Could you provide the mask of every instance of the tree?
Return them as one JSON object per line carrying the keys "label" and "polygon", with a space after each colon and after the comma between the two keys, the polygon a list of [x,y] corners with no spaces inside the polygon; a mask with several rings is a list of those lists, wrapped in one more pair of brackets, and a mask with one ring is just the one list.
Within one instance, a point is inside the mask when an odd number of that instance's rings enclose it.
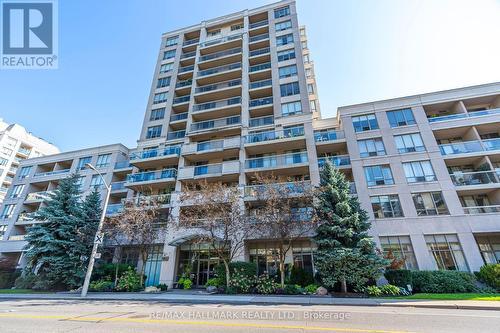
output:
{"label": "tree", "polygon": [[82,205],[80,201],[79,176],[75,174],[61,180],[45,206],[40,208],[37,212],[35,218],[44,222],[36,224],[29,228],[26,237],[27,242],[26,251],[27,266],[24,271],[28,273],[32,272],[38,275],[37,288],[50,289],[70,289],[78,287],[82,284],[85,273],[89,250],[92,246],[93,239],[86,236],[91,234],[95,221],[85,221],[91,215],[88,211],[91,206],[98,211],[95,207],[95,194],[91,194],[89,199]]}
{"label": "tree", "polygon": [[358,290],[370,280],[379,276],[383,268],[389,263],[376,252],[374,241],[368,236],[370,225],[367,213],[361,208],[357,197],[349,195],[349,183],[341,172],[334,168],[328,160],[320,173],[320,188],[315,203],[315,213],[319,220],[320,225],[317,229],[317,234],[314,239],[318,247],[315,257],[315,264],[319,272],[323,285],[329,288],[333,288],[335,284],[339,281],[343,294],[347,292],[348,283]]}
{"label": "tree", "polygon": [[184,229],[192,229],[196,234],[195,242],[208,243],[211,249],[224,264],[227,284],[230,287],[231,275],[229,263],[241,253],[244,247],[245,241],[251,231],[251,227],[247,222],[244,212],[244,208],[240,191],[237,187],[233,187],[220,183],[209,183],[205,181],[200,183],[195,190],[186,187],[180,197],[180,203],[183,208],[179,220],[178,227]]}
{"label": "tree", "polygon": [[283,183],[281,179],[272,175],[268,176],[257,176],[257,182],[261,185],[256,185],[256,198],[257,200],[254,218],[256,225],[255,231],[260,237],[276,241],[278,249],[280,277],[280,284],[284,288],[286,271],[285,266],[285,259],[287,254],[291,250],[293,243],[300,239],[311,236],[316,226],[316,219],[312,211],[312,202],[314,195],[314,189],[309,182],[299,181],[290,181]]}
{"label": "tree", "polygon": [[103,227],[103,231],[105,235],[112,243],[120,245],[126,244],[136,248],[142,261],[140,282],[143,286],[146,263],[153,245],[163,241],[164,232],[166,228],[168,218],[163,218],[160,211],[161,203],[153,199],[148,200],[125,201],[123,211],[117,215],[106,219]]}

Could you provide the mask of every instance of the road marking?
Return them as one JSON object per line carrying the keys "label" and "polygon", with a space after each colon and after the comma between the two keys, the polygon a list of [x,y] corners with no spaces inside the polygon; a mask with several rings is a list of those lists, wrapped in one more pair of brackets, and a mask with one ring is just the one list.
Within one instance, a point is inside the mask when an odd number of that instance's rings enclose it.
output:
{"label": "road marking", "polygon": [[407,331],[380,330],[374,329],[350,328],[341,328],[316,326],[294,325],[257,324],[249,323],[240,323],[197,321],[185,321],[169,320],[147,319],[126,318],[116,317],[112,318],[92,317],[72,317],[56,315],[36,315],[14,314],[0,314],[0,318],[41,319],[47,319],[66,320],[86,322],[94,322],[98,321],[103,322],[119,322],[142,323],[150,323],[171,324],[184,325],[207,326],[238,327],[266,328],[283,329],[298,329],[310,331],[352,332],[361,333],[410,333]]}

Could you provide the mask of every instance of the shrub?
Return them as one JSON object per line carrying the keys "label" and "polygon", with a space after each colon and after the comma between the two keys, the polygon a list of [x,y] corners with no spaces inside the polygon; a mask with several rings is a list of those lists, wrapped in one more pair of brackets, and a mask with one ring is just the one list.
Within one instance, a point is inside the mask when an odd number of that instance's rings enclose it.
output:
{"label": "shrub", "polygon": [[277,283],[267,274],[263,274],[258,277],[257,281],[257,285],[256,287],[258,292],[262,294],[274,294],[277,288]]}
{"label": "shrub", "polygon": [[15,271],[4,272],[0,272],[0,289],[10,288],[13,287],[16,280],[21,274],[21,270],[13,270]]}
{"label": "shrub", "polygon": [[[257,273],[256,267],[255,263],[241,262],[229,262],[229,267],[231,274],[236,270],[240,272],[244,272],[245,275],[249,276],[256,277]],[[224,264],[220,264],[215,267],[215,276],[220,280],[221,286],[225,286],[227,284],[226,277],[226,273]]]}
{"label": "shrub", "polygon": [[139,291],[143,289],[143,285],[141,283],[140,274],[136,273],[130,266],[120,277],[118,281],[118,283],[116,289],[120,291],[134,292]]}
{"label": "shrub", "polygon": [[366,288],[366,292],[369,296],[378,297],[382,295],[382,292],[379,287],[375,286],[369,286],[367,287]]}
{"label": "shrub", "polygon": [[230,282],[230,287],[234,288],[239,293],[249,293],[251,289],[252,289],[256,282],[255,276],[251,275],[247,275],[247,271],[243,268],[236,268],[232,274]]}
{"label": "shrub", "polygon": [[291,284],[296,284],[302,286],[306,286],[313,283],[314,282],[312,274],[299,267],[293,266],[291,270],[289,282]]}
{"label": "shrub", "polygon": [[413,292],[432,293],[464,293],[477,291],[476,283],[476,279],[474,275],[466,272],[452,271],[412,271]]}
{"label": "shrub", "polygon": [[408,284],[409,285],[412,285],[412,274],[410,270],[402,269],[394,270],[390,269],[385,271],[384,275],[390,284],[400,287],[406,288]]}
{"label": "shrub", "polygon": [[284,294],[291,295],[296,295],[301,293],[301,289],[303,289],[299,286],[301,285],[287,284],[283,290]]}
{"label": "shrub", "polygon": [[495,289],[500,290],[500,264],[486,264],[481,267],[479,272],[478,275],[479,279],[484,282],[490,287]]}
{"label": "shrub", "polygon": [[305,292],[309,294],[314,294],[319,286],[315,284],[310,284],[305,287]]}
{"label": "shrub", "polygon": [[92,281],[89,286],[89,290],[91,291],[100,292],[108,292],[113,291],[114,285],[115,284],[111,281],[107,280],[100,280],[96,281]]}
{"label": "shrub", "polygon": [[96,267],[92,274],[92,281],[105,280],[114,280],[115,276],[116,269],[118,266],[118,272],[117,276],[119,277],[123,275],[123,273],[127,271],[131,266],[127,264],[115,264],[111,263],[107,264],[103,263]]}
{"label": "shrub", "polygon": [[163,283],[164,284],[158,284],[157,287],[159,289],[162,291],[167,291],[168,289],[168,285]]}
{"label": "shrub", "polygon": [[208,279],[205,285],[205,287],[214,286],[214,287],[218,287],[222,285],[219,278],[211,278],[209,279]]}
{"label": "shrub", "polygon": [[183,281],[183,289],[191,289],[192,285],[193,282],[189,279],[185,278]]}
{"label": "shrub", "polygon": [[16,280],[15,279],[14,286],[18,289],[32,289],[37,281],[38,281],[38,277],[32,273],[27,273],[29,274],[19,276]]}
{"label": "shrub", "polygon": [[378,287],[383,295],[392,296],[396,296],[400,295],[400,288],[396,286],[389,284]]}

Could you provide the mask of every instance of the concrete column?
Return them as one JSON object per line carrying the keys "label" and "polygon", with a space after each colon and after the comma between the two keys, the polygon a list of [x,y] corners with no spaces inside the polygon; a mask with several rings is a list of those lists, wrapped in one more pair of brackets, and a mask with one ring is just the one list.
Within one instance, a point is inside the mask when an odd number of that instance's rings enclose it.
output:
{"label": "concrete column", "polygon": [[484,266],[484,262],[473,234],[470,232],[465,233],[458,233],[457,235],[459,239],[464,255],[468,265],[471,272],[478,271],[483,264]]}
{"label": "concrete column", "polygon": [[173,284],[175,281],[175,273],[177,257],[177,248],[174,246],[170,246],[166,244],[163,250],[163,256],[160,275],[160,283],[164,283],[168,285],[169,288],[173,288]]}
{"label": "concrete column", "polygon": [[436,270],[437,267],[429,251],[423,234],[411,234],[410,236],[413,248],[417,262],[419,270]]}

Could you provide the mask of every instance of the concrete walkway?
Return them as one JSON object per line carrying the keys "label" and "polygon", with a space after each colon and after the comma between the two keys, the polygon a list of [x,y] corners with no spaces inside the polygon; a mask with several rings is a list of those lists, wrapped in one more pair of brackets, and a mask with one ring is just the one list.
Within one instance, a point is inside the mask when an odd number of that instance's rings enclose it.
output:
{"label": "concrete walkway", "polygon": [[355,298],[334,298],[330,296],[326,296],[302,295],[298,296],[284,295],[277,296],[273,295],[269,296],[263,295],[230,295],[210,294],[200,291],[182,292],[170,291],[162,293],[122,293],[118,292],[108,293],[99,293],[89,292],[86,298],[81,298],[79,294],[72,293],[22,294],[0,294],[0,301],[17,299],[46,300],[81,300],[104,301],[118,301],[122,300],[131,301],[159,302],[172,303],[199,304],[247,304],[270,305],[333,305],[356,306],[378,306],[432,308],[453,309],[493,310],[500,311],[500,302],[490,301],[415,300],[395,299]]}

